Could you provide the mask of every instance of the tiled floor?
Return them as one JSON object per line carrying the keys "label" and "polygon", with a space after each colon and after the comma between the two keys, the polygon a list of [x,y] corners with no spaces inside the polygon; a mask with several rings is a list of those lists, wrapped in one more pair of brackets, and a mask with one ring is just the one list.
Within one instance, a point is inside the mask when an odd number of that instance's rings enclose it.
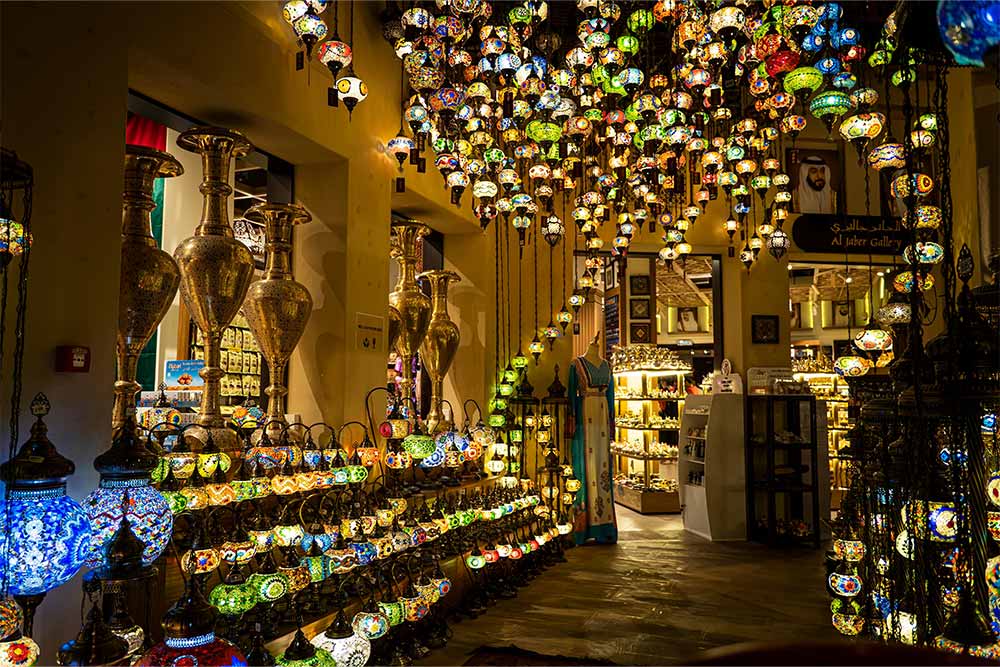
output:
{"label": "tiled floor", "polygon": [[837,635],[830,625],[821,550],[772,550],[745,542],[711,543],[683,531],[679,516],[642,516],[618,506],[619,542],[616,546],[590,546],[567,551],[568,562],[549,569],[512,600],[500,601],[482,617],[453,624],[454,636],[446,648],[432,653],[422,665],[462,665],[471,651],[485,644],[503,646],[511,644],[541,653],[610,659],[621,665],[680,663],[706,649],[747,641],[831,640]]}

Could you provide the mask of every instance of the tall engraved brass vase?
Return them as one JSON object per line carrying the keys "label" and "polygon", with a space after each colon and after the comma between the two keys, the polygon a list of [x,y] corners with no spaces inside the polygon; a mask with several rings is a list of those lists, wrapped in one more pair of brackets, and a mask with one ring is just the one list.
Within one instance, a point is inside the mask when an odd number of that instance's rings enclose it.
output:
{"label": "tall engraved brass vase", "polygon": [[233,158],[244,156],[252,150],[252,145],[242,134],[234,130],[211,127],[194,127],[182,133],[176,141],[181,148],[202,155],[203,179],[200,189],[204,200],[201,220],[193,235],[179,244],[174,255],[181,272],[181,297],[204,336],[205,365],[200,372],[204,384],[197,422],[204,429],[192,429],[194,436],[206,443],[209,429],[216,445],[225,451],[237,448],[236,434],[226,427],[219,407],[221,370],[220,344],[222,334],[242,306],[253,275],[254,264],[252,255],[246,246],[235,239],[228,215],[228,200],[233,191],[228,181]]}
{"label": "tall engraved brass vase", "polygon": [[420,348],[423,365],[431,380],[432,393],[431,406],[426,419],[429,431],[432,435],[441,427],[445,427],[442,406],[443,380],[451,366],[460,343],[460,334],[458,326],[451,320],[448,312],[447,301],[449,284],[460,282],[460,278],[455,272],[447,270],[434,270],[420,273],[418,279],[427,281],[431,287],[432,311],[429,326]]}
{"label": "tall engraved brass vase", "polygon": [[291,204],[260,204],[246,211],[246,219],[265,224],[267,263],[263,278],[251,284],[244,303],[243,311],[258,344],[268,362],[271,383],[266,390],[268,397],[267,422],[270,437],[276,437],[285,423],[283,398],[287,393],[284,376],[286,363],[302,335],[312,310],[313,302],[307,289],[292,278],[290,260],[292,230],[294,225],[303,224],[311,220],[311,216],[302,206]]}
{"label": "tall engraved brass vase", "polygon": [[430,318],[431,306],[430,300],[419,288],[416,281],[416,265],[420,239],[429,233],[429,229],[420,223],[396,223],[392,228],[391,255],[400,265],[400,277],[395,289],[389,296],[389,304],[398,311],[400,320],[399,335],[396,341],[396,350],[402,359],[403,377],[401,384],[402,395],[404,400],[412,396],[413,386],[412,360],[417,353],[427,331]]}
{"label": "tall engraved brass vase", "polygon": [[151,231],[150,215],[155,206],[153,194],[154,179],[173,177],[184,173],[181,164],[170,154],[142,146],[128,145],[126,149],[122,220],[121,266],[116,350],[117,364],[117,379],[114,386],[113,428],[117,429],[125,423],[127,413],[135,404],[135,395],[141,387],[136,381],[137,363],[139,356],[172,303],[180,280],[178,266],[169,253],[159,249]]}

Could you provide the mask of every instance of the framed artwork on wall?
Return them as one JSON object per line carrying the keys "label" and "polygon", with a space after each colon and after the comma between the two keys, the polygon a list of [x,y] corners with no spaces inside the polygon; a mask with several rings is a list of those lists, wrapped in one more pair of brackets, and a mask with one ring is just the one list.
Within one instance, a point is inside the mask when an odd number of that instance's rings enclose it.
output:
{"label": "framed artwork on wall", "polygon": [[825,148],[796,147],[786,149],[786,164],[790,180],[789,187],[793,195],[792,212],[798,213],[843,214],[840,195],[843,183],[843,156],[840,150]]}
{"label": "framed artwork on wall", "polygon": [[630,344],[643,344],[651,342],[651,327],[650,323],[630,323],[629,332]]}
{"label": "framed artwork on wall", "polygon": [[751,331],[753,344],[777,344],[779,341],[779,317],[776,315],[751,315]]}
{"label": "framed artwork on wall", "polygon": [[649,275],[631,275],[629,278],[629,284],[630,296],[649,296],[651,293],[651,283]]}
{"label": "framed artwork on wall", "polygon": [[679,332],[690,333],[700,332],[701,330],[698,318],[698,308],[694,307],[679,307],[677,310],[677,328]]}
{"label": "framed artwork on wall", "polygon": [[629,317],[633,320],[646,320],[650,319],[650,302],[649,298],[634,298],[629,300]]}

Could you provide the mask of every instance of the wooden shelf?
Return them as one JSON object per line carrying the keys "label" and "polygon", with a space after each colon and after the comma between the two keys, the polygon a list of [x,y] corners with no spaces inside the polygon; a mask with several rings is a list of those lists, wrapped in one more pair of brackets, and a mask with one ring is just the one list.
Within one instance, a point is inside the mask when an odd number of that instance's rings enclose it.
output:
{"label": "wooden shelf", "polygon": [[678,456],[659,456],[651,454],[635,454],[612,450],[612,453],[616,455],[637,460],[659,461],[664,462],[678,462]]}
{"label": "wooden shelf", "polygon": [[642,514],[657,513],[673,513],[680,512],[679,492],[674,491],[637,490],[615,483],[615,502]]}
{"label": "wooden shelf", "polygon": [[668,427],[642,427],[624,426],[616,424],[616,428],[639,431],[678,431],[680,426]]}
{"label": "wooden shelf", "polygon": [[640,402],[663,401],[683,401],[685,398],[675,397],[664,397],[660,398],[654,397],[625,397],[613,399],[617,402]]}

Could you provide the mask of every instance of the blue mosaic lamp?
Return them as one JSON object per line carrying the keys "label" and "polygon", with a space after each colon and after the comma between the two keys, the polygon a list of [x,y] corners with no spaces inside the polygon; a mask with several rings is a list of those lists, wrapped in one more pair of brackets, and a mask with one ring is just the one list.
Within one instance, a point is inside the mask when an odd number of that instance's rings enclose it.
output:
{"label": "blue mosaic lamp", "polygon": [[996,0],[939,0],[937,10],[938,25],[943,43],[952,54],[959,65],[983,67],[984,63],[983,59],[987,52],[998,47],[1000,43],[1000,3]]}
{"label": "blue mosaic lamp", "polygon": [[25,611],[25,634],[30,635],[34,610],[47,592],[65,583],[78,572],[90,550],[91,529],[86,513],[76,501],[66,495],[66,480],[75,470],[74,464],[57,452],[47,435],[47,427],[43,420],[52,407],[44,394],[38,393],[31,404],[31,412],[36,418],[30,436],[15,456],[0,467],[0,474],[7,484],[8,511],[6,528],[0,553],[6,554],[7,590],[18,599]]}
{"label": "blue mosaic lamp", "polygon": [[127,517],[130,525],[136,536],[143,544],[143,564],[148,566],[164,551],[171,533],[172,515],[169,504],[161,493],[150,485],[150,476],[160,458],[137,437],[133,420],[128,418],[122,428],[115,434],[111,447],[95,459],[94,465],[100,475],[99,486],[82,502],[90,521],[92,549],[87,561],[92,568],[106,566],[105,547],[119,527],[123,515]]}

